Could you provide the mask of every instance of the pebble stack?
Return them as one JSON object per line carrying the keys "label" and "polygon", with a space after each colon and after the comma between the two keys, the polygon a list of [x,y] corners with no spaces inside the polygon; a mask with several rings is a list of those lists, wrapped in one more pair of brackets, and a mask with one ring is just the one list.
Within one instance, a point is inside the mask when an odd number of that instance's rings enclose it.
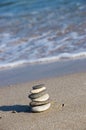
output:
{"label": "pebble stack", "polygon": [[50,108],[51,104],[49,99],[49,95],[50,94],[46,93],[46,86],[45,88],[44,84],[40,84],[40,85],[33,86],[31,92],[30,90],[30,95],[28,96],[31,100],[30,105],[32,113],[33,112],[41,112],[46,110]]}

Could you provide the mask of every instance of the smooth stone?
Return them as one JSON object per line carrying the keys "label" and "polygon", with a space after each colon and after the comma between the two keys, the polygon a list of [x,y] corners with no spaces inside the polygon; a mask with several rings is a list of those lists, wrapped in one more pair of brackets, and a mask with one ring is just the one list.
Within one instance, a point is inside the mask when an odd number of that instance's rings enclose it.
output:
{"label": "smooth stone", "polygon": [[39,102],[45,101],[49,99],[49,94],[44,94],[44,95],[38,98],[32,99],[32,101],[41,101]]}
{"label": "smooth stone", "polygon": [[45,101],[40,102],[34,101],[30,102],[30,106],[32,107],[35,106],[39,106],[44,105],[50,103],[50,100]]}
{"label": "smooth stone", "polygon": [[35,89],[31,90],[30,92],[34,94],[36,93],[43,92],[41,91],[46,90],[46,87],[41,87],[43,88]]}
{"label": "smooth stone", "polygon": [[40,84],[32,87],[33,89],[37,89],[41,88],[46,84]]}
{"label": "smooth stone", "polygon": [[46,91],[44,89],[44,91],[34,94],[30,94],[29,97],[31,99],[39,98],[40,97],[44,95]]}
{"label": "smooth stone", "polygon": [[31,108],[32,112],[42,112],[49,109],[51,105],[51,103],[48,103],[48,104],[40,106],[33,107]]}

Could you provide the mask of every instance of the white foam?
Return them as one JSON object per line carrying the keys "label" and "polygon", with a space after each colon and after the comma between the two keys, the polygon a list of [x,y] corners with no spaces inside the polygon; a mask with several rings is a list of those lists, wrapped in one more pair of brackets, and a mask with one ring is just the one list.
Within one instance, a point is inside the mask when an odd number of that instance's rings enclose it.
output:
{"label": "white foam", "polygon": [[74,32],[70,33],[70,35],[73,39],[77,39],[78,37],[78,33]]}
{"label": "white foam", "polygon": [[[30,64],[37,63],[51,62],[60,60],[61,59],[68,59],[80,57],[84,57],[86,56],[86,52],[84,46],[83,47],[84,43],[83,43],[82,47],[78,47],[78,45],[74,43],[73,45],[72,43],[74,38],[77,41],[75,42],[79,42],[79,40],[81,40],[85,39],[85,35],[83,35],[79,36],[76,32],[69,33],[67,36],[59,37],[59,38],[55,36],[56,32],[48,32],[38,37],[35,37],[35,39],[31,37],[25,42],[18,38],[10,38],[12,37],[10,33],[3,34],[3,40],[1,45],[0,48],[3,52],[1,52],[0,56],[1,60],[0,67],[1,68],[13,67],[28,63]],[[22,41],[22,43],[20,44],[15,44],[15,42],[19,42]],[[50,38],[54,40],[48,41],[48,38]],[[67,50],[65,51],[64,45],[65,46],[67,47]],[[71,36],[73,39],[71,41],[67,39],[71,39]],[[56,40],[57,43],[54,45],[55,40]],[[63,49],[59,52],[59,48]],[[24,57],[25,54],[26,58],[21,58]],[[53,39],[53,37],[57,38],[56,39]],[[5,61],[3,60],[5,57]],[[2,43],[5,42],[5,44]],[[54,56],[53,54],[54,51]],[[42,53],[41,51],[42,49]],[[33,43],[35,44],[32,44]],[[67,53],[64,53],[65,52]]]}
{"label": "white foam", "polygon": [[10,68],[11,66],[11,68],[26,64],[31,64],[40,63],[53,62],[58,61],[62,59],[66,59],[64,60],[69,59],[76,59],[81,57],[85,58],[83,57],[86,57],[86,52],[79,52],[81,53],[69,54],[67,53],[61,54],[57,56],[43,58],[32,60],[23,60],[10,63],[2,64],[0,64],[0,68]]}

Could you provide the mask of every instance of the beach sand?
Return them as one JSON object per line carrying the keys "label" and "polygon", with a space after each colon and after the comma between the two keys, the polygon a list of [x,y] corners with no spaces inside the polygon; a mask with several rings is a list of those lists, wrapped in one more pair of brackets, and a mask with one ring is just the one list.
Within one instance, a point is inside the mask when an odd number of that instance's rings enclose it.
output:
{"label": "beach sand", "polygon": [[[44,80],[39,80],[27,83],[20,84],[18,85],[14,85],[6,87],[1,87],[0,90],[0,130],[86,130],[86,73],[75,73],[77,74],[72,74],[64,76],[52,78],[42,79]],[[52,104],[49,110],[46,111],[41,113],[31,113],[29,109],[29,104],[30,100],[28,98],[29,91],[30,91],[33,85],[40,84],[40,83],[44,83],[47,88],[47,92],[49,93]],[[62,108],[62,104],[64,104],[63,106]]]}

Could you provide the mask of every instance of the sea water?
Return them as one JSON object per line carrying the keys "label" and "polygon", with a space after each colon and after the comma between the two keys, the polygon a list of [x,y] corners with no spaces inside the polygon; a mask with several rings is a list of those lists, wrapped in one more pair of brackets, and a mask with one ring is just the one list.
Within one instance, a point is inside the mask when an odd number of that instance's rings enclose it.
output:
{"label": "sea water", "polygon": [[43,62],[52,62],[52,61],[75,58],[79,58],[86,57],[86,0],[0,0],[0,68],[7,67],[12,67],[23,64],[27,63],[30,64]]}

